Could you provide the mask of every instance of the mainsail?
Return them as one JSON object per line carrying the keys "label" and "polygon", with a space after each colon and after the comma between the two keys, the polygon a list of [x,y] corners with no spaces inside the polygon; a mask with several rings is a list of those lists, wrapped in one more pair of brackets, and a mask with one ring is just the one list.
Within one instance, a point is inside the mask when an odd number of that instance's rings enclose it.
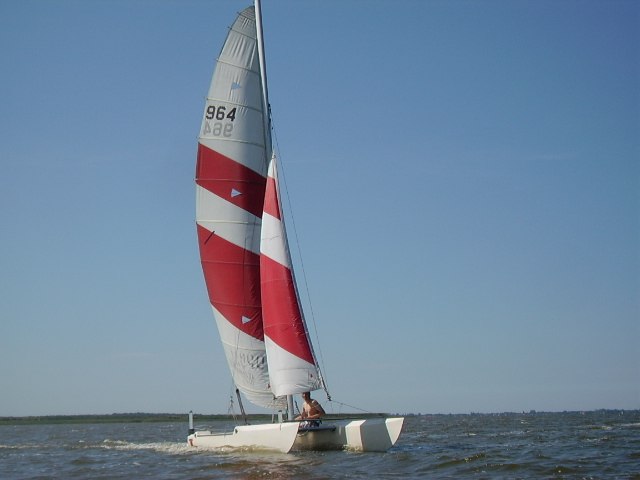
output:
{"label": "mainsail", "polygon": [[260,283],[260,231],[268,162],[270,155],[270,132],[266,131],[264,105],[258,54],[255,13],[252,6],[241,12],[232,26],[217,61],[206,102],[199,139],[196,173],[196,218],[201,260],[209,297],[234,383],[252,403],[265,407],[272,407],[275,399],[269,387],[262,318]]}

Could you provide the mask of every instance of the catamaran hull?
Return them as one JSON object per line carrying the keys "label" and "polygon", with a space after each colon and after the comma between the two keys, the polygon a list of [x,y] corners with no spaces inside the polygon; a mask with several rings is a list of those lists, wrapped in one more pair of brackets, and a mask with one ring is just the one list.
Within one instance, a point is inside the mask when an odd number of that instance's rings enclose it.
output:
{"label": "catamaran hull", "polygon": [[404,418],[399,418],[377,418],[353,420],[344,420],[324,423],[316,428],[300,429],[292,449],[293,451],[314,450],[340,450],[344,449],[367,452],[385,452],[396,443],[400,435],[402,429]]}
{"label": "catamaran hull", "polygon": [[233,432],[225,433],[213,433],[209,431],[197,431],[188,436],[188,444],[193,447],[208,449],[251,449],[273,451],[285,453],[290,451],[296,439],[298,431],[298,423],[284,423],[238,426],[234,428]]}
{"label": "catamaran hull", "polygon": [[193,447],[208,449],[249,449],[275,451],[285,453],[292,451],[319,450],[351,450],[367,452],[385,452],[396,443],[400,435],[405,418],[380,418],[349,420],[328,421],[317,427],[300,427],[298,422],[241,426],[235,427],[234,431],[229,433],[214,433],[207,431],[198,431],[188,436],[188,444]]}

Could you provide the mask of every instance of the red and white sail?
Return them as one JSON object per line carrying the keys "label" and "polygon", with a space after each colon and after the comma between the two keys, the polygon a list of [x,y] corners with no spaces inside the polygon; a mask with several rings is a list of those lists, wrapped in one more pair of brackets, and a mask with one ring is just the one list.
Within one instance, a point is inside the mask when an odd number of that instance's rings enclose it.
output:
{"label": "red and white sail", "polygon": [[270,136],[265,127],[264,102],[258,54],[256,24],[254,8],[250,7],[240,13],[231,28],[217,61],[206,103],[199,139],[196,173],[196,221],[202,265],[209,297],[234,383],[252,403],[266,407],[274,406],[274,398],[269,386],[262,317],[260,282],[260,231],[268,160],[270,156]]}
{"label": "red and white sail", "polygon": [[265,197],[261,236],[261,255],[260,259],[264,333],[268,359],[271,388],[276,396],[296,394],[321,388],[321,381],[306,327],[297,293],[281,208],[275,155],[270,162]]}

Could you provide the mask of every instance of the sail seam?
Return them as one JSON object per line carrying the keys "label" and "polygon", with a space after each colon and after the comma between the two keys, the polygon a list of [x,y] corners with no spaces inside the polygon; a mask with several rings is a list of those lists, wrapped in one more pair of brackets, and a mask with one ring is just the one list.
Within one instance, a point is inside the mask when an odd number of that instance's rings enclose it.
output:
{"label": "sail seam", "polygon": [[[229,29],[230,34],[232,32],[244,37],[248,38],[254,41],[257,41],[257,36],[254,36],[241,30],[235,29],[232,25]],[[244,15],[242,13],[238,16],[251,21],[255,22],[255,16],[254,18],[248,17]]]}
{"label": "sail seam", "polygon": [[250,222],[234,221],[223,219],[206,219],[200,218],[195,222],[204,228],[210,230],[204,225],[202,225],[203,222],[208,223],[226,224],[241,225],[252,225],[256,226],[259,222]]}
{"label": "sail seam", "polygon": [[252,74],[256,76],[259,76],[259,72],[258,72],[254,70],[250,67],[246,67],[242,65],[236,64],[232,62],[223,60],[219,58],[217,61],[218,64],[222,64],[230,67],[239,69]]}
{"label": "sail seam", "polygon": [[207,95],[206,100],[209,102],[223,102],[227,104],[232,105],[236,107],[241,107],[254,112],[262,114],[262,109],[255,108],[248,104],[245,104],[232,101],[228,99],[219,98],[213,97],[208,97]]}
{"label": "sail seam", "polygon": [[[225,138],[220,138],[216,137],[213,139],[217,142],[233,142],[241,144],[250,145],[255,146],[259,148],[265,148],[264,144],[254,142],[238,140],[239,139]],[[202,135],[198,138],[201,140],[206,140],[211,139],[211,137],[203,136]]]}

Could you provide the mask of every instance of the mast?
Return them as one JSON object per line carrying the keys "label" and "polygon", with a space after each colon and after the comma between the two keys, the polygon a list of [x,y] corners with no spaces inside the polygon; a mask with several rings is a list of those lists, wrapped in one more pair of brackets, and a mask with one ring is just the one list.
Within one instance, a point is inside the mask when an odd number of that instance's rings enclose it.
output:
{"label": "mast", "polygon": [[[261,78],[263,109],[264,133],[265,148],[267,157],[267,164],[272,156],[270,107],[268,97],[268,90],[266,68],[266,62],[264,46],[264,40],[262,16],[261,4],[261,0],[254,0],[256,23],[258,51]],[[293,401],[293,395],[287,395],[287,420],[294,420]]]}
{"label": "mast", "polygon": [[[258,53],[261,77],[263,109],[264,133],[265,148],[267,157],[266,161],[269,162],[273,155],[271,137],[271,128],[270,107],[268,97],[268,90],[265,52],[261,4],[261,0],[254,0],[258,49]],[[287,420],[294,420],[293,399],[293,395],[287,395]]]}
{"label": "mast", "polygon": [[262,90],[263,113],[264,129],[264,137],[266,154],[267,158],[265,160],[268,165],[272,153],[271,130],[270,109],[268,97],[268,92],[266,68],[266,62],[264,46],[264,39],[262,21],[261,3],[260,0],[255,0],[254,4],[255,6],[256,24],[257,36],[258,52]]}
{"label": "mast", "polygon": [[[296,315],[293,311],[284,311],[279,313],[279,315],[285,314],[294,315],[289,317],[289,321],[300,321],[301,328],[304,330],[305,341],[300,341],[305,344],[303,351],[308,348],[309,357],[308,370],[309,377],[300,384],[298,378],[296,390],[300,391],[301,385],[306,384],[306,389],[311,390],[319,388],[321,386],[326,389],[322,376],[317,364],[311,343],[309,340],[301,308],[301,304],[296,285],[292,267],[290,264],[290,256],[282,213],[280,203],[279,194],[277,194],[277,177],[276,175],[274,189],[266,196],[273,195],[276,200],[276,205],[274,210],[277,210],[276,222],[281,230],[277,236],[282,238],[283,242],[282,247],[282,253],[287,260],[285,262],[290,277],[292,292],[290,292],[291,297],[285,302],[290,305],[296,304],[295,309],[299,309]],[[261,0],[254,0],[254,6],[256,21],[257,47],[262,89],[264,132],[265,152],[268,157],[266,160],[269,167],[269,173],[273,167],[275,173],[275,156],[272,149],[270,104],[268,98],[268,92],[263,27],[261,4]],[[288,420],[294,420],[293,394],[286,394]],[[268,300],[268,304],[273,304],[272,295],[265,295],[263,290],[262,300],[263,304],[263,316],[264,318],[265,300]],[[266,211],[262,219],[262,230],[269,229],[270,220],[265,217]],[[262,263],[265,259],[261,246],[261,283],[264,279],[265,272],[263,269]],[[271,387],[276,395],[276,389],[274,385],[274,378],[272,375],[272,370],[270,367],[270,373]],[[276,352],[272,349],[267,348],[268,353],[271,349],[272,355]],[[287,368],[290,370],[294,365],[289,364]],[[294,355],[300,355],[301,351],[297,351]],[[282,358],[278,353],[274,356]],[[306,355],[302,352],[302,356],[306,358]],[[269,185],[266,190],[269,192]],[[276,211],[271,211],[272,215]],[[298,343],[298,339],[293,342]],[[315,381],[310,379],[315,377]],[[275,362],[279,364],[280,360]],[[271,275],[267,272],[267,276]],[[294,318],[298,316],[297,320]],[[317,383],[319,379],[319,386]]]}

